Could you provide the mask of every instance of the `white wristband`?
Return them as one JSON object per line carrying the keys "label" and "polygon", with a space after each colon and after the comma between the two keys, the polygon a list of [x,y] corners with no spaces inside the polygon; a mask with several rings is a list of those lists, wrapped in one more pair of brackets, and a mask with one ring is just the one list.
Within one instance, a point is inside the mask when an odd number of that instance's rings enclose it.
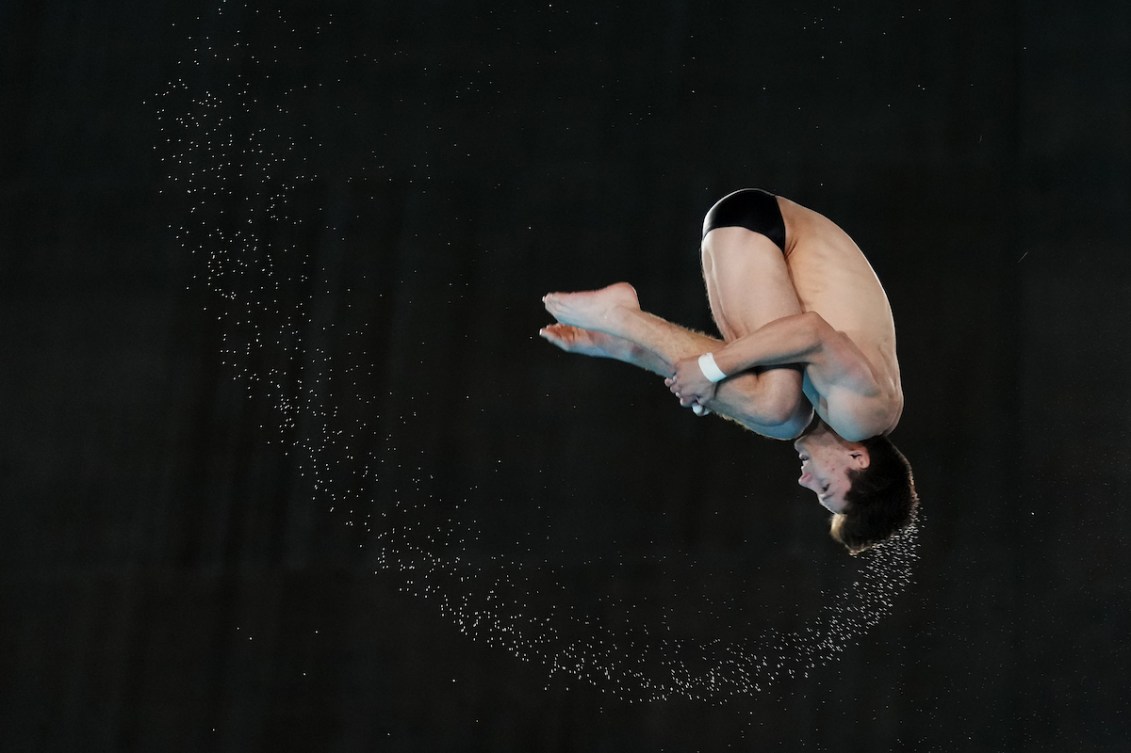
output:
{"label": "white wristband", "polygon": [[719,382],[728,376],[717,366],[713,354],[709,352],[701,355],[698,360],[699,367],[705,377],[713,383]]}

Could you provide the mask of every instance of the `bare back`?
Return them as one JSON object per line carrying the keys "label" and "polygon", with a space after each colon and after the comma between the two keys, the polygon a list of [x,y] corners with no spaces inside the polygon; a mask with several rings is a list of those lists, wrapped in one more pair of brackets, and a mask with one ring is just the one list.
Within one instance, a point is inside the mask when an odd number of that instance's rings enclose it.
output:
{"label": "bare back", "polygon": [[878,391],[866,393],[821,377],[819,373],[806,373],[804,390],[820,416],[831,426],[861,424],[859,434],[889,433],[899,420],[904,405],[897,358],[894,322],[888,298],[877,276],[859,247],[839,226],[820,214],[779,196],[778,201],[786,228],[786,260],[792,281],[803,310],[815,312],[856,346],[870,365]]}

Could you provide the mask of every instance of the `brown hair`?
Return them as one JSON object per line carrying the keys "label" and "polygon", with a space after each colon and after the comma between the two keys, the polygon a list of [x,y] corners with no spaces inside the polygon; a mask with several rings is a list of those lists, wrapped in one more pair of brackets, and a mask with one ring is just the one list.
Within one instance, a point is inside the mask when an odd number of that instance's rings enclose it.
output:
{"label": "brown hair", "polygon": [[851,554],[858,554],[881,542],[911,522],[919,502],[910,463],[886,436],[878,436],[860,442],[868,451],[870,460],[867,468],[849,471],[851,486],[845,497],[846,506],[843,512],[833,516],[830,525],[830,535],[846,547]]}

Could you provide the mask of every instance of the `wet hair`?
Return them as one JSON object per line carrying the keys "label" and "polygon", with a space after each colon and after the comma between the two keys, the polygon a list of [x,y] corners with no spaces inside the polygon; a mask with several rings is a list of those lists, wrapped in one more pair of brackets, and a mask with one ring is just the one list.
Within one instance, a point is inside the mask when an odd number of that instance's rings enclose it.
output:
{"label": "wet hair", "polygon": [[846,547],[851,554],[856,555],[883,541],[913,521],[919,503],[910,463],[886,436],[878,436],[860,442],[869,452],[869,464],[867,468],[849,471],[850,488],[845,495],[845,510],[833,516],[830,526],[830,535]]}

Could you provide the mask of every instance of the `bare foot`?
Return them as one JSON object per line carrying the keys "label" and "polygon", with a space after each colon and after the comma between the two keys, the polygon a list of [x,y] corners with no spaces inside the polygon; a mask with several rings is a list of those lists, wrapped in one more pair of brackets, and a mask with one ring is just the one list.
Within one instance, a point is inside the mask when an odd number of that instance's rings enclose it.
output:
{"label": "bare foot", "polygon": [[588,330],[614,335],[618,334],[619,314],[627,310],[640,310],[637,294],[631,285],[621,282],[593,291],[566,293],[551,293],[544,296],[543,301],[547,310],[558,322]]}
{"label": "bare foot", "polygon": [[609,358],[624,362],[652,372],[661,376],[671,375],[672,366],[655,354],[621,337],[559,323],[546,326],[538,332],[541,337],[566,352],[602,358]]}
{"label": "bare foot", "polygon": [[606,333],[592,331],[564,324],[552,324],[540,330],[539,335],[562,350],[568,352],[594,357],[622,359],[627,342]]}

